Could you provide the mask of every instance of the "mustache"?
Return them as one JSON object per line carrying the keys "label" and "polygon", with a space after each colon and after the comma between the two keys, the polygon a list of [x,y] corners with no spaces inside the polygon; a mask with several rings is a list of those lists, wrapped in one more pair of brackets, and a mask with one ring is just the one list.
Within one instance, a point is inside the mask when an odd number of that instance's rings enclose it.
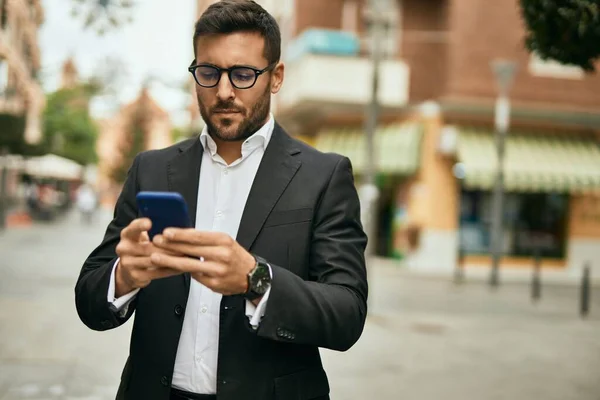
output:
{"label": "mustache", "polygon": [[218,104],[212,107],[211,110],[212,113],[219,112],[226,112],[224,111],[237,112],[244,113],[244,109],[236,106],[233,104],[222,103],[218,103]]}

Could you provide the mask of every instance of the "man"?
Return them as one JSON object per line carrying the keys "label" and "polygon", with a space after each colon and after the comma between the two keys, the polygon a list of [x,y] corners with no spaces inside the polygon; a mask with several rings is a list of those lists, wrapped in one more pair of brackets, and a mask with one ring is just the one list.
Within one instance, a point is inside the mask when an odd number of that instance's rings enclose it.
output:
{"label": "man", "polygon": [[[99,331],[121,326],[136,310],[129,357],[123,372],[117,399],[262,399],[329,399],[329,384],[319,356],[318,347],[346,351],[360,338],[366,318],[367,286],[364,252],[367,240],[360,223],[360,209],[349,160],[338,155],[321,153],[289,137],[270,115],[270,96],[281,89],[285,67],[280,61],[280,32],[274,18],[250,0],[224,0],[210,6],[197,22],[194,37],[195,59],[189,69],[194,76],[200,112],[207,125],[200,136],[163,150],[140,153],[133,163],[102,243],[85,261],[75,289],[78,314],[86,326]],[[149,241],[150,220],[139,218],[135,200],[137,191],[178,191],[186,199],[195,229],[169,228]]]}

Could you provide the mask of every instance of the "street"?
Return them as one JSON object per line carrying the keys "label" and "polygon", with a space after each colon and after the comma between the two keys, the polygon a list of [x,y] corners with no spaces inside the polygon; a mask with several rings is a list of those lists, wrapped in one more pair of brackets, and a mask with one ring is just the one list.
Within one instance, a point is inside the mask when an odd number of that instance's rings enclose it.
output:
{"label": "street", "polygon": [[[512,400],[600,400],[600,289],[594,288],[590,314],[585,320],[578,316],[579,289],[574,285],[543,285],[541,299],[538,304],[531,303],[529,286],[526,282],[505,284],[493,292],[482,282],[470,282],[457,286],[445,279],[417,276],[389,263],[378,262],[370,268],[370,314],[362,339],[347,353],[323,351],[325,367],[329,374],[332,400],[378,399],[459,400],[467,399]],[[0,400],[17,399],[113,399],[127,353],[131,322],[115,331],[92,332],[79,321],[74,307],[74,286],[83,260],[100,240],[110,216],[104,210],[90,227],[82,225],[77,215],[70,215],[56,223],[9,230],[0,234]]]}

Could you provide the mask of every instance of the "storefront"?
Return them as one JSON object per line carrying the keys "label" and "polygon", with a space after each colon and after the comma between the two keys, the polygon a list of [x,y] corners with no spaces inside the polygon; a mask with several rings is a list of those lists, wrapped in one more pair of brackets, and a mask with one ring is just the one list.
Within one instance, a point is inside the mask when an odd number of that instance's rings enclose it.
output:
{"label": "storefront", "polygon": [[[377,171],[376,183],[379,189],[377,228],[377,234],[375,251],[377,255],[388,257],[403,258],[405,250],[400,243],[399,237],[405,228],[407,212],[406,204],[400,200],[402,196],[402,190],[408,178],[415,174],[419,167],[422,132],[422,127],[419,123],[408,122],[383,125],[377,129],[375,136],[375,148]],[[323,129],[317,136],[313,145],[322,152],[333,152],[347,156],[351,160],[358,187],[361,183],[366,164],[366,139],[363,129],[359,127],[331,127]]]}
{"label": "storefront", "polygon": [[[569,132],[556,133],[522,132],[509,133],[506,142],[505,173],[505,197],[503,215],[503,256],[517,266],[522,259],[525,265],[531,265],[531,258],[538,252],[548,265],[561,268],[568,267],[570,256],[575,256],[571,241],[577,242],[577,204],[573,196],[595,198],[600,187],[600,148],[596,139],[591,135]],[[461,128],[459,132],[457,158],[464,175],[459,183],[461,187],[459,226],[459,246],[467,256],[481,256],[489,254],[491,234],[492,189],[494,184],[496,165],[494,134],[489,130],[478,130]],[[589,239],[600,240],[600,236],[592,235]]]}

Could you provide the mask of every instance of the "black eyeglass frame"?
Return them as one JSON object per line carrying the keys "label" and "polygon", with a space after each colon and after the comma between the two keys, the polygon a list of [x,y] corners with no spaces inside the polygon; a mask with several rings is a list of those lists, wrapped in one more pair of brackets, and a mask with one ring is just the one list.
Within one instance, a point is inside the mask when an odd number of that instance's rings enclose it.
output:
{"label": "black eyeglass frame", "polygon": [[[227,72],[228,77],[231,84],[234,88],[242,90],[249,89],[254,86],[261,75],[272,70],[277,64],[277,62],[272,63],[263,69],[258,69],[252,66],[238,65],[228,68],[222,68],[215,65],[206,63],[200,64],[195,64],[196,60],[194,60],[187,70],[192,74],[196,83],[200,86],[206,88],[212,88],[218,85],[223,75],[223,72]],[[254,71],[254,80],[250,86],[246,87],[239,87],[232,81],[232,72],[239,69],[246,69]],[[212,85],[205,85],[200,83],[195,73],[195,70],[201,67],[209,67],[215,69],[218,73],[217,81]]]}

